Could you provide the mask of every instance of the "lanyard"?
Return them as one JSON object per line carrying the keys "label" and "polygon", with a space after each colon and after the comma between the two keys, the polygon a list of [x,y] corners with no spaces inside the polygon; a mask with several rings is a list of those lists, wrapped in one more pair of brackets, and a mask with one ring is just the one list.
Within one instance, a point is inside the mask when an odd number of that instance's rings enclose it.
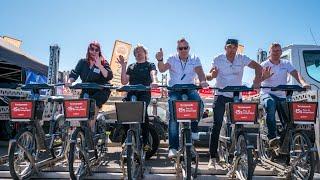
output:
{"label": "lanyard", "polygon": [[183,80],[185,78],[186,74],[184,72],[185,69],[188,61],[188,58],[184,64],[184,67],[182,62],[183,61],[179,58],[182,70],[184,74],[183,75],[180,80]]}
{"label": "lanyard", "polygon": [[188,61],[188,58],[184,64],[184,67],[182,61],[180,58],[179,58],[182,70],[184,72],[185,69]]}

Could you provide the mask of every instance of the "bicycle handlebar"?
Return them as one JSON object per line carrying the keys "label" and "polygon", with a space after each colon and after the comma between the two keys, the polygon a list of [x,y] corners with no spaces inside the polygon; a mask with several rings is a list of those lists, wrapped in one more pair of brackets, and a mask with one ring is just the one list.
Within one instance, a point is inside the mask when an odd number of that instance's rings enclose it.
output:
{"label": "bicycle handlebar", "polygon": [[122,92],[138,91],[150,91],[151,89],[151,87],[149,86],[145,86],[141,84],[136,84],[138,85],[125,85],[121,87],[116,88],[117,91]]}
{"label": "bicycle handlebar", "polygon": [[96,90],[110,89],[115,88],[110,84],[103,84],[105,85],[94,83],[78,83],[74,85],[69,87],[71,89],[98,89]]}
{"label": "bicycle handlebar", "polygon": [[302,87],[298,85],[279,85],[275,87],[267,86],[262,86],[259,88],[270,88],[272,92],[273,91],[296,91],[300,92],[302,91],[306,91],[307,89]]}
{"label": "bicycle handlebar", "polygon": [[163,87],[168,89],[169,90],[174,90],[178,91],[187,90],[194,90],[203,89],[201,88],[203,87],[192,84],[176,84],[172,86],[157,86],[159,87]]}

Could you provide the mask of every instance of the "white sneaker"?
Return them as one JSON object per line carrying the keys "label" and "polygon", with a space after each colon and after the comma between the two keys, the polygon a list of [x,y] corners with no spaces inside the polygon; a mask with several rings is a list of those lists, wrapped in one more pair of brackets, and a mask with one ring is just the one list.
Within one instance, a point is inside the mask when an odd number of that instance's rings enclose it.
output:
{"label": "white sneaker", "polygon": [[208,167],[210,169],[216,169],[216,158],[212,158],[209,160]]}
{"label": "white sneaker", "polygon": [[169,149],[168,158],[170,158],[171,159],[176,157],[177,155],[177,150],[175,149]]}
{"label": "white sneaker", "polygon": [[199,140],[200,138],[199,137],[199,133],[192,133],[192,140]]}

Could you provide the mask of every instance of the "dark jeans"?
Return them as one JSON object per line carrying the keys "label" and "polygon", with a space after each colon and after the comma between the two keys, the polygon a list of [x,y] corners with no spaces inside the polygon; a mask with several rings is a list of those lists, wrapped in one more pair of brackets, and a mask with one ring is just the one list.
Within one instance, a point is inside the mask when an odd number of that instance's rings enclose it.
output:
{"label": "dark jeans", "polygon": [[217,153],[219,137],[222,124],[224,117],[225,111],[225,107],[226,103],[231,102],[233,102],[233,98],[225,97],[221,95],[217,96],[215,96],[215,100],[213,103],[213,124],[211,133],[210,138],[210,147],[209,145],[210,157],[213,158],[218,158],[218,153]]}
{"label": "dark jeans", "polygon": [[[169,106],[169,130],[168,128],[169,134],[169,149],[176,149],[176,151],[179,147],[179,125],[177,121],[174,117],[173,110],[173,101],[178,100],[182,100],[182,94],[184,94],[184,93],[177,91],[169,91],[169,98],[168,102]],[[199,96],[198,92],[194,90],[195,91],[189,91],[186,93],[188,97],[189,100],[197,100],[201,101],[200,106],[200,114],[202,114],[204,106],[200,96]],[[197,127],[198,129],[198,121],[193,121],[191,124],[191,131],[195,133],[196,132],[198,132]]]}
{"label": "dark jeans", "polygon": [[[137,97],[137,101],[142,101],[146,102],[145,122],[141,124],[143,140],[143,144],[147,144],[148,143],[149,131],[149,119],[148,115],[147,108],[150,103],[151,97],[151,93],[149,92],[130,92],[126,95],[128,96],[124,99],[127,101],[130,101],[132,95],[135,95]],[[126,132],[129,128],[129,126],[127,125],[125,125]]]}
{"label": "dark jeans", "polygon": [[266,121],[268,129],[268,138],[271,139],[275,138],[277,136],[276,131],[277,131],[276,126],[276,121],[275,114],[277,110],[278,114],[278,115],[282,124],[283,125],[284,125],[284,121],[282,121],[286,118],[284,110],[281,104],[281,102],[285,102],[287,100],[284,98],[280,98],[274,95],[270,94],[265,94],[260,97],[260,103],[261,101],[267,113],[266,120]]}

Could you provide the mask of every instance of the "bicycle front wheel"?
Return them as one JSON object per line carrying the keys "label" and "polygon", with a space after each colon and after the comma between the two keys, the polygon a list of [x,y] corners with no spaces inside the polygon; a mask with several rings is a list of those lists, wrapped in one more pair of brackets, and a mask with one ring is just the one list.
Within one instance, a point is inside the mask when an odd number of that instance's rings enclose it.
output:
{"label": "bicycle front wheel", "polygon": [[235,158],[237,158],[237,160],[236,174],[239,180],[251,180],[253,175],[254,170],[253,155],[253,149],[247,148],[247,138],[245,135],[241,134],[242,135],[239,135],[237,142],[237,147],[236,147],[239,154],[239,156]]}
{"label": "bicycle front wheel", "polygon": [[71,139],[71,141],[68,156],[69,170],[70,178],[74,180],[82,177],[85,173],[88,166],[86,163],[84,156],[85,150],[85,137],[83,131],[79,128],[77,128],[73,133]]}
{"label": "bicycle front wheel", "polygon": [[127,168],[126,173],[128,180],[131,180],[136,179],[137,175],[138,168],[137,165],[137,156],[135,153],[135,139],[134,135],[132,131],[129,131],[128,136],[127,134],[126,146],[127,164]]}
{"label": "bicycle front wheel", "polygon": [[31,131],[26,129],[22,129],[16,136],[15,138],[16,142],[13,142],[10,147],[9,152],[9,165],[10,173],[13,179],[28,179],[32,175],[34,168],[32,165],[32,161],[35,159],[36,153],[36,141],[34,135]]}
{"label": "bicycle front wheel", "polygon": [[293,135],[292,141],[290,145],[290,164],[292,168],[292,174],[296,179],[309,180],[313,179],[314,174],[315,158],[314,153],[312,150],[313,147],[308,136],[304,133],[302,132],[298,132]]}
{"label": "bicycle front wheel", "polygon": [[191,133],[190,129],[185,129],[183,130],[184,136],[184,147],[185,145],[184,152],[184,165],[183,169],[184,173],[184,179],[189,180],[191,180],[192,172],[191,163],[192,159],[191,148],[190,144],[192,143],[191,137]]}

